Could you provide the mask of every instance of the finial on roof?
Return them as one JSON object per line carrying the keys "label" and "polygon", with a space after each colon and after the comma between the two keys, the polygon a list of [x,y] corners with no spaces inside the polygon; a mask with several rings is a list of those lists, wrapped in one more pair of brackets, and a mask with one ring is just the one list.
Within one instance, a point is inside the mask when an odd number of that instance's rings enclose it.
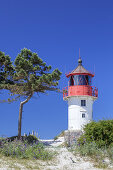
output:
{"label": "finial on roof", "polygon": [[79,54],[78,65],[82,65],[82,60],[80,54],[80,47],[79,50]]}

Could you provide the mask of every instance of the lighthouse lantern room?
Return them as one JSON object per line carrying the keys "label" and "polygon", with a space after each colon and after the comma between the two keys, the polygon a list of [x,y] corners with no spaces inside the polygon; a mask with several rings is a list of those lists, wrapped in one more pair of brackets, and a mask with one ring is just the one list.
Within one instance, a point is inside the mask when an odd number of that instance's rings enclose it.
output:
{"label": "lighthouse lantern room", "polygon": [[67,78],[69,78],[68,87],[65,87],[63,90],[63,99],[68,101],[68,130],[82,130],[85,124],[86,124],[93,120],[93,110],[92,105],[93,107],[93,103],[98,97],[98,90],[97,88],[92,86],[92,79],[94,76],[95,75],[91,73],[85,69],[82,65],[82,60],[80,56],[79,55],[78,65],[76,69],[75,69],[71,72],[67,74],[66,75]]}

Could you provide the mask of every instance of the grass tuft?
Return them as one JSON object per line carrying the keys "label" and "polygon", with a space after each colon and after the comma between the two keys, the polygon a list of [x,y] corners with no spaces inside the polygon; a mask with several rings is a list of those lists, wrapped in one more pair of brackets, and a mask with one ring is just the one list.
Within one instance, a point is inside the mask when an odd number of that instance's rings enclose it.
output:
{"label": "grass tuft", "polygon": [[75,155],[80,154],[80,156],[85,157],[89,157],[94,164],[95,167],[102,168],[104,169],[108,167],[111,162],[112,164],[113,160],[113,146],[109,146],[109,148],[103,147],[102,148],[98,147],[98,146],[94,141],[92,142],[87,142],[83,144],[85,145],[81,144],[78,144],[74,147],[73,148],[71,151],[73,151],[73,152]]}

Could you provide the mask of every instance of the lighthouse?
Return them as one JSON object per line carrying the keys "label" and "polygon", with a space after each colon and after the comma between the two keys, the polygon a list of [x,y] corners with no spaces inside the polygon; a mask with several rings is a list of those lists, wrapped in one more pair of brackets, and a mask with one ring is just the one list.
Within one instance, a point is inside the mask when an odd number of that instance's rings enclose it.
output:
{"label": "lighthouse", "polygon": [[82,130],[84,126],[85,125],[93,120],[93,105],[94,101],[98,98],[98,89],[92,85],[92,79],[94,76],[94,74],[85,69],[82,64],[82,60],[80,56],[79,55],[78,65],[73,71],[65,75],[68,79],[68,86],[63,89],[63,99],[68,102],[68,132],[72,132],[73,131],[77,132],[78,131],[82,131]]}

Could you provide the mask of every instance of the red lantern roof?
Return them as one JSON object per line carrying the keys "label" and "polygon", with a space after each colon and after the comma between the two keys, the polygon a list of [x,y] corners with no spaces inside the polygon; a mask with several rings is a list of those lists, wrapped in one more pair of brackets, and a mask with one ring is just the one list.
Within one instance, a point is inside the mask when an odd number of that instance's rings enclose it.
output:
{"label": "red lantern roof", "polygon": [[76,67],[71,73],[67,74],[66,73],[66,77],[68,77],[72,75],[88,75],[92,77],[94,77],[94,74],[93,74],[87,70],[82,66],[82,62],[81,58],[79,58],[78,63],[77,69]]}

